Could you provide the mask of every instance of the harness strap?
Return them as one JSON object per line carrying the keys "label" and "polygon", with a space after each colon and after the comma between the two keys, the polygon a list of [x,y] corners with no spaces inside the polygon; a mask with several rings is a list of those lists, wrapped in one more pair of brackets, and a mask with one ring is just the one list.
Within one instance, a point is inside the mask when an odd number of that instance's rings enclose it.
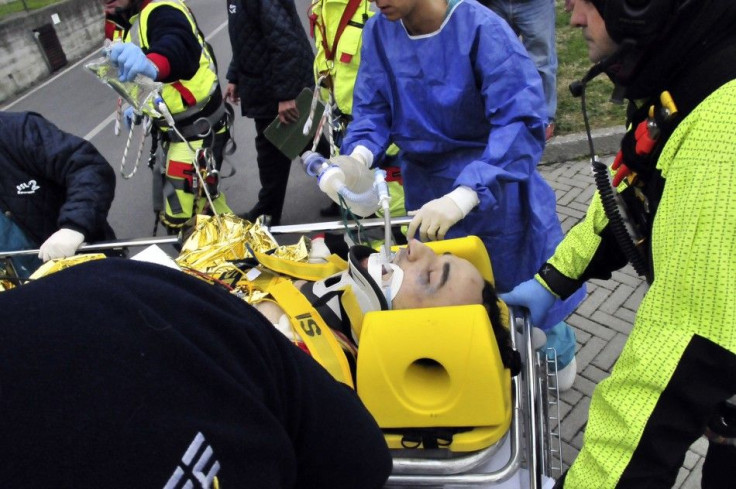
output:
{"label": "harness strap", "polygon": [[322,42],[326,60],[330,61],[334,61],[335,54],[341,35],[358,8],[362,0],[349,0],[338,25],[334,40],[332,44],[332,48],[327,44],[326,33],[324,23],[316,22],[317,27],[319,28],[322,35]]}
{"label": "harness strap", "polygon": [[[177,129],[186,140],[194,140],[201,139],[211,132],[216,132],[226,126],[229,117],[224,103],[220,103],[218,107],[211,113],[207,115],[203,115],[193,120],[189,120],[187,124],[182,124],[177,121]],[[164,126],[164,130],[161,131],[162,139],[169,142],[184,142],[176,132],[169,130],[167,126]]]}
{"label": "harness strap", "polygon": [[299,334],[309,350],[313,358],[329,372],[336,380],[354,388],[351,372],[347,359],[334,333],[317,312],[290,280],[282,280],[267,290],[286,313],[295,329]]}
{"label": "harness strap", "polygon": [[340,297],[340,300],[342,307],[346,314],[350,324],[353,336],[357,340],[359,340],[364,316],[362,309],[351,286],[345,288]]}
{"label": "harness strap", "polygon": [[346,261],[334,254],[327,257],[327,263],[304,263],[287,260],[272,255],[259,252],[254,252],[255,258],[264,266],[274,272],[309,281],[319,281],[335,274],[346,270],[348,266]]}

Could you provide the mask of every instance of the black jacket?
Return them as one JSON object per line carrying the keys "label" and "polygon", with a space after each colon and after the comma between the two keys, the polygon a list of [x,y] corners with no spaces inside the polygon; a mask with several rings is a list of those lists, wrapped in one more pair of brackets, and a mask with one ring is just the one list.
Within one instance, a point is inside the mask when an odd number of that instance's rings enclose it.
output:
{"label": "black jacket", "polygon": [[115,184],[114,170],[92,144],[76,136],[64,132],[38,114],[30,112],[0,112],[0,209],[25,231],[28,237],[39,245],[61,227],[72,229],[83,233],[87,242],[114,239],[114,234],[106,219],[114,196]]}
{"label": "black jacket", "polygon": [[202,479],[217,477],[222,488],[381,489],[391,471],[391,457],[378,426],[352,390],[334,380],[319,364],[291,343],[251,306],[223,289],[166,267],[124,259],[111,258],[78,265],[0,295],[2,318],[0,377],[3,381],[0,456],[0,479],[3,488],[40,488],[110,489],[180,487],[203,487]]}
{"label": "black jacket", "polygon": [[272,118],[278,114],[278,102],[295,99],[304,87],[314,87],[313,66],[314,56],[312,47],[302,25],[293,0],[228,0],[228,26],[233,55],[227,74],[228,82],[237,84],[243,115],[253,118]]}

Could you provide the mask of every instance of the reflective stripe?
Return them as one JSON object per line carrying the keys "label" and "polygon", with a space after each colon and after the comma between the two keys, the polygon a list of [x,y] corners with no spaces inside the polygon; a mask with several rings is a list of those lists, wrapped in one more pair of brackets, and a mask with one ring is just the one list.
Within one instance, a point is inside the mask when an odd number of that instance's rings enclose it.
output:
{"label": "reflective stripe", "polygon": [[178,177],[179,178],[191,179],[194,173],[194,168],[192,162],[185,162],[170,160],[168,167],[166,172],[168,176]]}
{"label": "reflective stripe", "polygon": [[190,107],[196,105],[196,100],[193,94],[183,85],[181,81],[176,81],[170,85],[175,88],[181,95],[186,105]]}

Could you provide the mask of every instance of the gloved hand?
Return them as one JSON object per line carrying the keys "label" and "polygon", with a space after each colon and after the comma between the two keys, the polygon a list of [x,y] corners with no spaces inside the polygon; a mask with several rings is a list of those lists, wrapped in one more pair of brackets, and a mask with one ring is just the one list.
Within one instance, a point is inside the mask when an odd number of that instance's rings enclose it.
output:
{"label": "gloved hand", "polygon": [[139,46],[129,42],[124,43],[114,43],[110,51],[110,60],[119,67],[120,74],[119,80],[123,82],[128,81],[132,81],[136,75],[141,74],[155,80],[158,75],[158,70],[154,64],[149,60]]}
{"label": "gloved hand", "polygon": [[459,187],[444,196],[426,203],[417,211],[409,211],[408,215],[414,216],[408,227],[407,238],[413,238],[418,229],[421,241],[444,239],[446,232],[455,224],[466,216],[479,202],[476,192],[468,187]]}
{"label": "gloved hand", "polygon": [[549,291],[539,282],[534,277],[518,285],[510,292],[499,294],[499,298],[509,305],[523,306],[529,309],[531,317],[531,321],[533,325],[540,325],[556,300],[556,296]]}
{"label": "gloved hand", "polygon": [[66,228],[62,228],[53,234],[41,245],[38,256],[41,260],[45,262],[51,259],[66,257],[74,255],[77,250],[84,240],[84,235],[77,231]]}
{"label": "gloved hand", "polygon": [[325,242],[324,235],[319,235],[311,240],[311,244],[308,257],[308,263],[327,263],[327,259],[330,255],[330,251]]}
{"label": "gloved hand", "polygon": [[134,112],[133,107],[129,106],[123,111],[123,120],[126,127],[130,132],[133,125],[137,125],[141,123],[142,117]]}
{"label": "gloved hand", "polygon": [[353,150],[350,155],[350,156],[358,161],[362,164],[367,168],[371,168],[374,160],[374,156],[368,148],[362,145],[357,145]]}

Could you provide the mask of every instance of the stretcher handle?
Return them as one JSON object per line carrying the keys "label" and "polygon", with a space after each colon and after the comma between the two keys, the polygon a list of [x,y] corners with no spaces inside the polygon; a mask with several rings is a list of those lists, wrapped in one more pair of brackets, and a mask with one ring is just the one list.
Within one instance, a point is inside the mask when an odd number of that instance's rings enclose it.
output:
{"label": "stretcher handle", "polygon": [[[166,237],[155,237],[135,238],[124,240],[117,240],[84,244],[79,247],[77,252],[99,251],[129,247],[142,247],[154,245],[176,244],[181,243],[179,236],[168,236]],[[358,227],[358,222],[328,221],[302,224],[272,226],[267,228],[271,234],[288,234],[295,233],[300,234],[323,231],[335,231],[344,230],[346,226],[351,229]],[[38,255],[40,249],[29,249],[31,250],[0,251],[0,257],[7,257],[33,255]],[[362,219],[359,224],[364,228],[384,227],[384,218]],[[390,219],[393,226],[408,225],[412,218],[407,215]]]}

